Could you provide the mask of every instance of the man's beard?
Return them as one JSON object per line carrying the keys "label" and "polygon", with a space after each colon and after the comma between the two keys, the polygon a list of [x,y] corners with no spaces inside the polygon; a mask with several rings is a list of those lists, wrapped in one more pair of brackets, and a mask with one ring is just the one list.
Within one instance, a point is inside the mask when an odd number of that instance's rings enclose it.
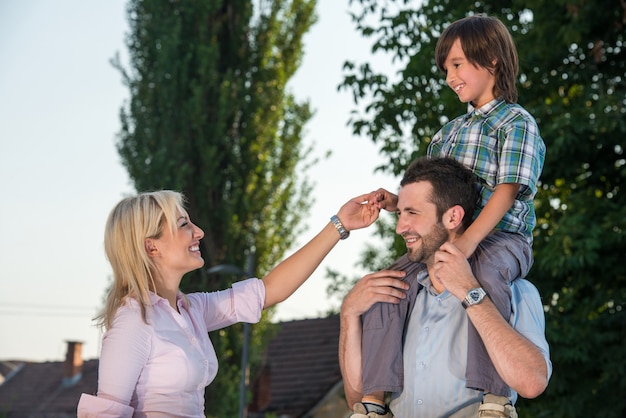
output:
{"label": "man's beard", "polygon": [[441,246],[444,243],[449,239],[448,232],[440,221],[439,223],[434,224],[431,230],[428,234],[421,236],[421,247],[410,250],[407,254],[407,256],[411,261],[421,263],[426,263],[433,257],[435,253]]}

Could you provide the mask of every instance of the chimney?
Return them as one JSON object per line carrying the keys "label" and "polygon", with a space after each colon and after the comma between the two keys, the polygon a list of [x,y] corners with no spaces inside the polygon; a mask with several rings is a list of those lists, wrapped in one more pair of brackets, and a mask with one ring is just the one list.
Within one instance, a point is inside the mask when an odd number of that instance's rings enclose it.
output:
{"label": "chimney", "polygon": [[63,380],[62,383],[65,387],[73,386],[75,384],[81,379],[82,375],[83,360],[82,355],[82,342],[76,341],[67,341],[67,349],[66,358],[64,364]]}

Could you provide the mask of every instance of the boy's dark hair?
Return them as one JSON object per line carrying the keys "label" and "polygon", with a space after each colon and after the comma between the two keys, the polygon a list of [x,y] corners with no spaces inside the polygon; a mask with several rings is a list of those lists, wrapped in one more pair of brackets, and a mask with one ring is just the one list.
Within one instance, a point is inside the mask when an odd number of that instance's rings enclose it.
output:
{"label": "boy's dark hair", "polygon": [[516,48],[513,40],[505,25],[497,18],[481,14],[477,14],[456,21],[446,28],[437,43],[435,51],[436,64],[441,71],[445,73],[445,61],[454,42],[459,39],[464,53],[469,62],[493,72],[495,76],[494,97],[502,97],[507,103],[516,103],[518,98],[516,83],[518,72],[518,57]]}
{"label": "boy's dark hair", "polygon": [[435,204],[439,220],[441,220],[444,213],[453,206],[458,205],[464,209],[465,213],[462,223],[463,228],[467,229],[472,222],[480,200],[480,195],[477,184],[477,179],[474,173],[455,160],[447,157],[433,158],[422,157],[413,161],[407,169],[400,183],[401,187],[410,184],[422,181],[428,181],[432,186],[432,194],[429,199]]}

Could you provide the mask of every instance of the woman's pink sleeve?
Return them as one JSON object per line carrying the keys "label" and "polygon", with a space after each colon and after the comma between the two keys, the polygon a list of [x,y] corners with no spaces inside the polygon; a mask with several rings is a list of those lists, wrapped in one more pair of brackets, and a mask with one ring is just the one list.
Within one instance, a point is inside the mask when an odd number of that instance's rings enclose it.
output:
{"label": "woman's pink sleeve", "polygon": [[83,393],[80,398],[77,410],[77,418],[131,418],[133,415],[134,409],[127,405],[122,404],[112,400],[87,394]]}

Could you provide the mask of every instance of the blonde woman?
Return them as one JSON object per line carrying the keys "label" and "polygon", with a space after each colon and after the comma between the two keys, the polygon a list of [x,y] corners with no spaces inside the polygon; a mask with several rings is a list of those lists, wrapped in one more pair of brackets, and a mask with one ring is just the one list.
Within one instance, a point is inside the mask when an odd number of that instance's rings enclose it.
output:
{"label": "blonde woman", "polygon": [[191,221],[184,205],[184,196],[179,192],[163,190],[125,198],[114,207],[107,221],[105,235],[105,251],[113,271],[114,280],[98,322],[105,330],[101,350],[97,396],[83,393],[78,405],[78,417],[138,417],[157,416],[204,417],[204,389],[217,375],[218,361],[207,332],[241,322],[258,322],[263,309],[285,300],[308,278],[339,240],[347,237],[350,230],[367,227],[379,216],[375,204],[364,204],[364,195],[348,201],[322,230],[302,248],[279,264],[263,279],[253,278],[234,283],[231,289],[216,292],[184,294],[178,289],[184,274],[204,266],[200,250],[200,241],[204,235],[203,231]]}

